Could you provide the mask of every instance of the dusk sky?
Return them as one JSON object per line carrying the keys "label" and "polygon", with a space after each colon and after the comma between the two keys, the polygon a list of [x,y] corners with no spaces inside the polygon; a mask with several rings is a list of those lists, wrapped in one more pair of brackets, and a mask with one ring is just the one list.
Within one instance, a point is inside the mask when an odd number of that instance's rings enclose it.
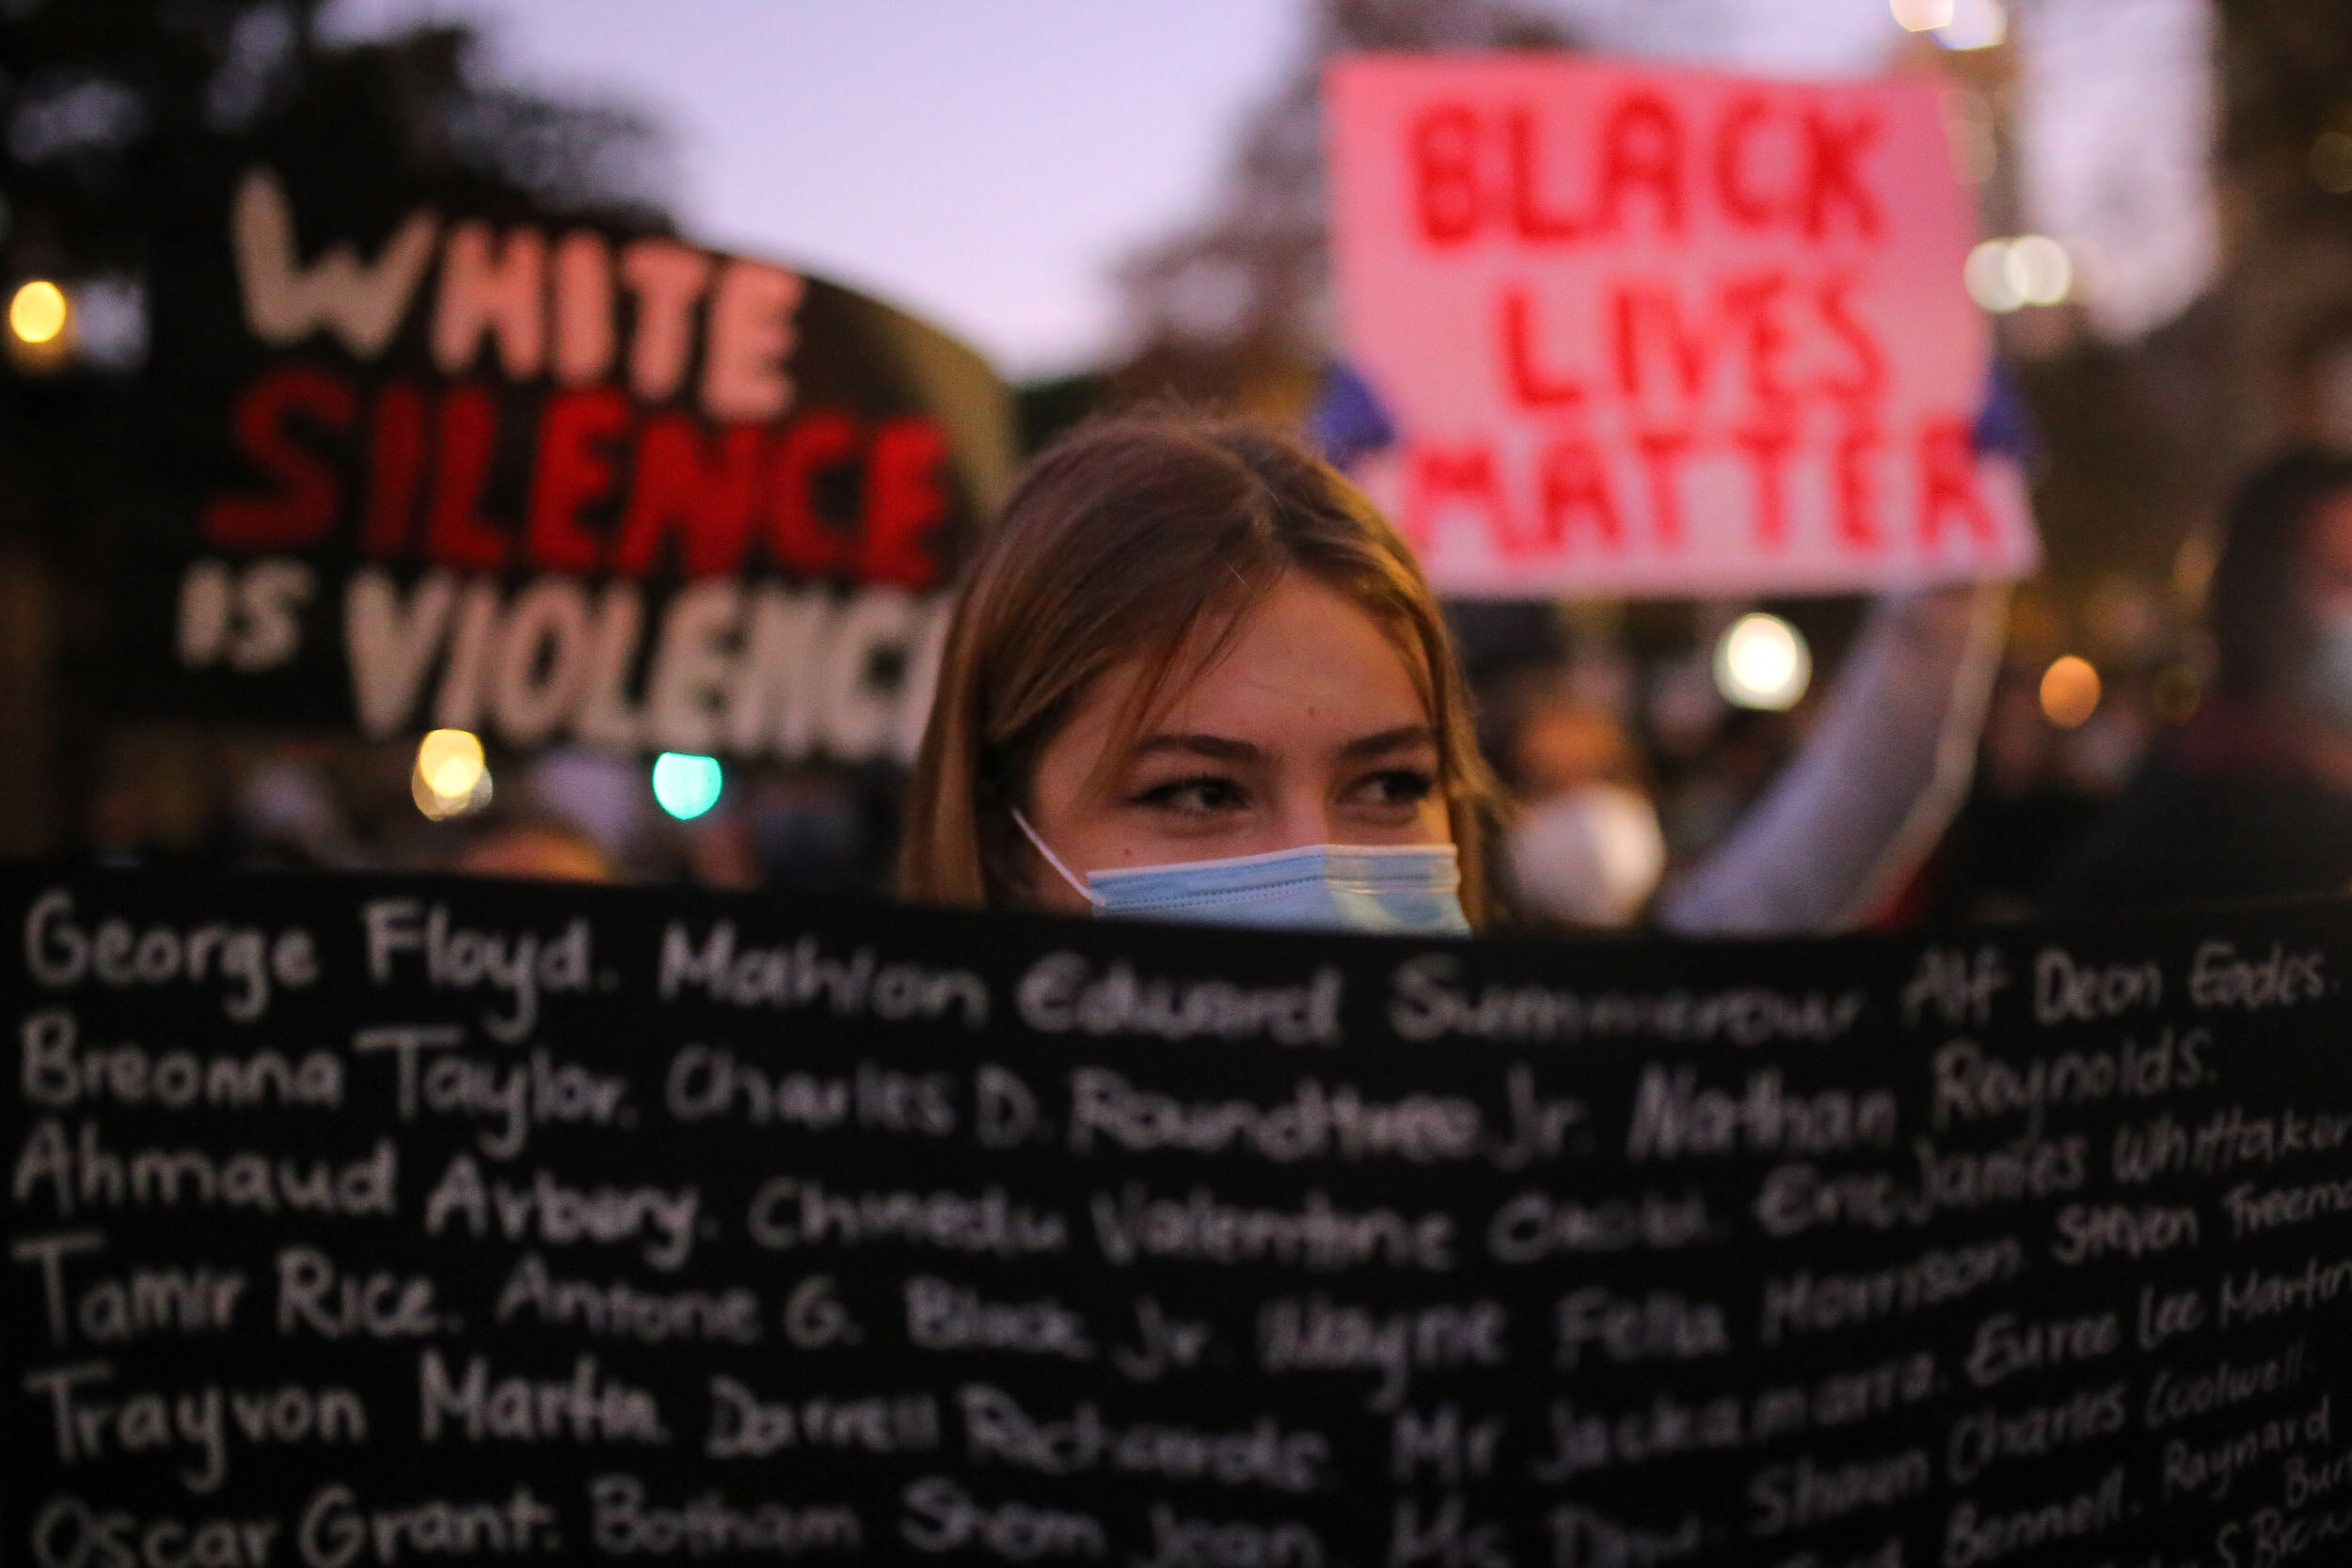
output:
{"label": "dusk sky", "polygon": [[[1121,257],[1200,214],[1213,194],[1243,114],[1293,67],[1302,49],[1308,0],[334,0],[329,32],[371,35],[428,19],[467,19],[484,31],[498,73],[527,85],[637,107],[667,128],[681,180],[672,204],[695,238],[781,258],[884,296],[966,338],[1016,378],[1081,368],[1115,348],[1118,319],[1110,272]],[[2042,179],[2061,233],[2075,208],[2088,227],[2104,213],[2180,279],[2201,261],[2193,233],[2166,250],[2163,217],[2187,210],[2165,171],[2203,125],[2147,81],[2201,48],[2201,0],[2031,0],[2034,19],[2052,18],[2050,59],[2088,61],[2087,70],[2029,72],[2029,88],[2045,101]],[[1883,0],[1540,0],[1612,51],[1792,74],[1877,70],[1901,38]],[[2082,86],[2122,44],[2137,49],[2138,71]],[[2102,118],[2074,103],[2103,93],[2111,112]],[[2136,157],[2139,190],[2112,172]],[[2100,122],[2125,155],[2103,151]]]}
{"label": "dusk sky", "polygon": [[1302,8],[1287,0],[342,0],[333,18],[338,28],[371,31],[421,17],[463,17],[482,24],[501,73],[535,86],[625,103],[647,111],[673,134],[684,183],[673,203],[695,238],[776,256],[901,303],[974,342],[1013,375],[1069,369],[1101,354],[1112,331],[1115,297],[1107,273],[1121,254],[1178,224],[1207,202],[1238,117],[1295,55]]}

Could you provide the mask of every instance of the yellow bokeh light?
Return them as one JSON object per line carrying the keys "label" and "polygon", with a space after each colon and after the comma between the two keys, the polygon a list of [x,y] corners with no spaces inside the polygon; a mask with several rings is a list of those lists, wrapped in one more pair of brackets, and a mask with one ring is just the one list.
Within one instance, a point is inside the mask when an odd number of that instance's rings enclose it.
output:
{"label": "yellow bokeh light", "polygon": [[492,798],[492,779],[486,769],[478,775],[471,788],[463,795],[446,796],[436,792],[421,772],[412,770],[411,783],[412,800],[421,813],[429,819],[438,822],[474,813],[488,805]]}
{"label": "yellow bokeh light", "polygon": [[2095,667],[2086,658],[2070,655],[2058,657],[2048,666],[2040,684],[2040,701],[2042,711],[2051,723],[2061,729],[2074,729],[2090,719],[2096,710],[2102,698],[2102,683]]}
{"label": "yellow bokeh light", "polygon": [[469,732],[457,729],[438,729],[425,736],[419,748],[415,772],[434,795],[449,800],[462,800],[469,797],[486,770],[485,753],[479,739]]}
{"label": "yellow bokeh light", "polygon": [[2011,240],[2004,258],[2004,269],[2011,288],[2022,302],[2028,305],[2053,305],[2065,300],[2074,284],[2073,261],[2062,245],[2046,235],[2029,234]]}
{"label": "yellow bokeh light", "polygon": [[1899,24],[1912,32],[1932,31],[1950,24],[1954,16],[1954,0],[1890,0],[1891,10]]}
{"label": "yellow bokeh light", "polygon": [[1963,280],[1967,292],[1979,306],[1990,312],[2004,313],[2015,310],[2025,303],[2012,281],[2009,261],[2010,241],[2003,237],[1984,241],[1973,247],[1964,264]]}
{"label": "yellow bokeh light", "polygon": [[1760,612],[1744,615],[1728,628],[1717,644],[1712,666],[1716,684],[1725,700],[1740,707],[1780,712],[1795,705],[1807,689],[1811,672],[1810,653],[1800,632],[1790,624],[1777,616]]}
{"label": "yellow bokeh light", "polygon": [[1945,48],[1956,51],[1975,51],[1997,46],[2005,40],[2008,28],[2007,13],[2000,0],[1953,0],[1948,8],[1948,20],[1934,32],[1935,40]]}
{"label": "yellow bokeh light", "polygon": [[65,329],[70,312],[65,294],[54,282],[35,279],[21,286],[12,296],[8,315],[9,328],[15,337],[28,345],[43,345],[55,341]]}

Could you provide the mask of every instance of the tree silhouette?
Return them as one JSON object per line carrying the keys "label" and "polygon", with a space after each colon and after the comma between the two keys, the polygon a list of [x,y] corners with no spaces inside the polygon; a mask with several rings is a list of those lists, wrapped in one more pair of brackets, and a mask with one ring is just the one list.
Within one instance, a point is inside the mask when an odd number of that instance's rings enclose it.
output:
{"label": "tree silhouette", "polygon": [[1111,380],[1113,399],[1161,399],[1223,404],[1292,418],[1305,411],[1327,348],[1330,288],[1321,79],[1329,59],[1348,52],[1562,47],[1574,41],[1560,21],[1540,9],[1499,0],[1314,0],[1306,50],[1274,93],[1248,116],[1214,206],[1204,218],[1137,252],[1120,271],[1125,312],[1136,351]]}

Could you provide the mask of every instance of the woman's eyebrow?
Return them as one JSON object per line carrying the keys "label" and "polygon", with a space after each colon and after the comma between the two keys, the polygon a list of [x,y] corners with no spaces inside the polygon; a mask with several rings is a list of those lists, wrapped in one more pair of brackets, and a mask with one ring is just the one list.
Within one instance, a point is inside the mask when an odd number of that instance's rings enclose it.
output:
{"label": "woman's eyebrow", "polygon": [[1235,763],[1257,761],[1263,756],[1262,750],[1253,743],[1234,738],[1205,734],[1171,734],[1162,733],[1145,738],[1135,747],[1132,754],[1137,757],[1169,752],[1192,753]]}
{"label": "woman's eyebrow", "polygon": [[1357,738],[1346,743],[1339,752],[1343,758],[1356,759],[1410,749],[1436,748],[1437,736],[1434,728],[1424,723],[1400,726]]}

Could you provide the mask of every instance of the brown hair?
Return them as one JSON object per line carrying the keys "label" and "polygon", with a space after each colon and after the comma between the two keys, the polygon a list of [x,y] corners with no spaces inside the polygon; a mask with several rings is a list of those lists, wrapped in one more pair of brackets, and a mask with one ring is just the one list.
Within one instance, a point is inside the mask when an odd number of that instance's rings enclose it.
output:
{"label": "brown hair", "polygon": [[[1221,654],[1241,617],[1287,571],[1299,570],[1367,611],[1406,658],[1438,735],[1439,781],[1461,865],[1463,907],[1475,927],[1486,914],[1485,840],[1495,790],[1476,746],[1466,690],[1436,598],[1403,541],[1359,491],[1329,467],[1277,435],[1242,422],[1115,419],[1082,426],[1033,460],[969,567],[953,615],[910,795],[900,869],[901,893],[921,901],[1001,907],[1022,901],[1028,863],[1009,809],[1024,803],[1037,759],[1095,680],[1131,658],[1141,663],[1136,703],[1112,738],[1109,756],[1121,754],[1184,679]],[[1176,667],[1198,631],[1209,630],[1205,654],[1186,669]]]}

